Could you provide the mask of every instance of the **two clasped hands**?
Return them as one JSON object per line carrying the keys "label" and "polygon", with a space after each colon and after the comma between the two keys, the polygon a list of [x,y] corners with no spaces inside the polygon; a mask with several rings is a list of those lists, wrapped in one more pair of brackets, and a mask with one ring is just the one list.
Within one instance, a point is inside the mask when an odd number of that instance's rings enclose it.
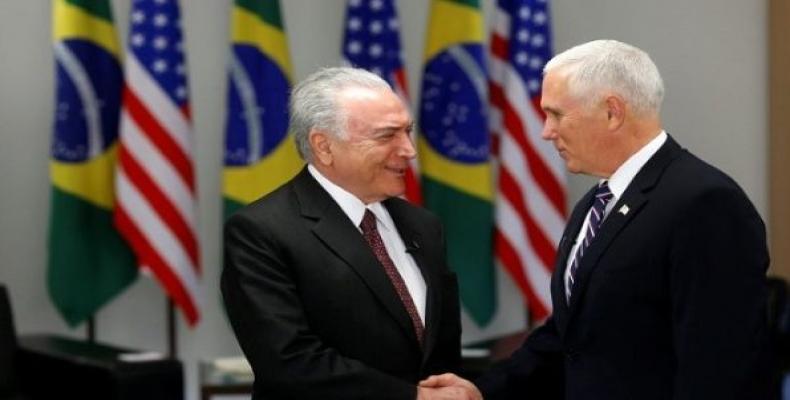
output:
{"label": "two clasped hands", "polygon": [[431,376],[418,384],[417,400],[482,400],[483,396],[473,383],[458,376],[451,373]]}

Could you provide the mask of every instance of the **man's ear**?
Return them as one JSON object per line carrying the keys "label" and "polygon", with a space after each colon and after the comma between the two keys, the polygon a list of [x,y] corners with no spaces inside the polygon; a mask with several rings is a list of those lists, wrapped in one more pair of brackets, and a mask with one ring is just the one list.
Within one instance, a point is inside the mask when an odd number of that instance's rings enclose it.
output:
{"label": "man's ear", "polygon": [[626,111],[626,105],[624,100],[620,97],[616,95],[608,95],[605,100],[606,104],[608,121],[608,126],[610,130],[616,130],[620,128],[625,121]]}
{"label": "man's ear", "polygon": [[314,129],[310,131],[308,135],[310,146],[313,152],[315,161],[323,165],[327,166],[331,165],[333,161],[332,146],[332,142],[328,134]]}

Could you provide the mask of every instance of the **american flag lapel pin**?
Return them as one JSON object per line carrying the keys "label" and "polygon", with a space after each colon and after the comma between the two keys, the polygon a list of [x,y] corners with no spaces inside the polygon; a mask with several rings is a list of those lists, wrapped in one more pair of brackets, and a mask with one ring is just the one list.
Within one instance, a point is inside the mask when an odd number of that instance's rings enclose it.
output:
{"label": "american flag lapel pin", "polygon": [[626,204],[622,205],[618,211],[621,214],[625,216],[627,215],[630,210],[630,208]]}

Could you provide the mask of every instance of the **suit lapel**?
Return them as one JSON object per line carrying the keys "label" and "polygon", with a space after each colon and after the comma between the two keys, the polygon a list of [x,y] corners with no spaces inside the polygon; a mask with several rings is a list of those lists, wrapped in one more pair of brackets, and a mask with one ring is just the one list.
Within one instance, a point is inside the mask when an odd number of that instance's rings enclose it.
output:
{"label": "suit lapel", "polygon": [[[567,317],[561,326],[562,333],[567,328],[568,320],[573,317],[584,297],[590,277],[594,272],[600,259],[624,227],[636,219],[642,208],[649,202],[650,192],[658,182],[665,169],[673,159],[682,153],[682,148],[669,136],[666,142],[648,161],[636,175],[623,194],[611,210],[594,240],[587,249],[579,267],[570,302],[567,309]],[[588,198],[582,216],[582,221],[590,205]],[[579,227],[575,227],[574,233],[578,233]],[[563,297],[561,302],[565,303]]]}
{"label": "suit lapel", "polygon": [[347,216],[331,197],[314,179],[305,168],[300,173],[294,181],[294,189],[298,199],[303,216],[315,222],[312,229],[317,238],[321,241],[353,270],[369,288],[373,296],[378,299],[386,310],[398,323],[407,335],[413,338],[416,345],[416,336],[413,329],[410,318],[392,284],[379,262],[359,231]]}
{"label": "suit lapel", "polygon": [[[571,295],[569,307],[569,316],[573,315],[578,307],[578,303],[582,301],[590,276],[598,264],[598,260],[623,228],[636,217],[641,209],[647,201],[647,197],[640,192],[636,191],[627,190],[606,218],[597,235],[585,252],[576,274],[576,280]],[[624,214],[617,211],[625,204],[629,209],[629,213]]]}

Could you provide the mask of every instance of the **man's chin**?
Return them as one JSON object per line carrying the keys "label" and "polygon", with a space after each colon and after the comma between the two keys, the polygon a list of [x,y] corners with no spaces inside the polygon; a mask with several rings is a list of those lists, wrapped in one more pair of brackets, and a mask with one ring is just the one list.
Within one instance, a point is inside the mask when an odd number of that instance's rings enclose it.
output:
{"label": "man's chin", "polygon": [[582,173],[581,168],[580,170],[579,166],[572,162],[566,160],[565,164],[566,170],[570,173],[574,174],[578,174]]}
{"label": "man's chin", "polygon": [[387,192],[389,197],[403,197],[405,194],[405,184],[398,187],[394,187],[390,190]]}

